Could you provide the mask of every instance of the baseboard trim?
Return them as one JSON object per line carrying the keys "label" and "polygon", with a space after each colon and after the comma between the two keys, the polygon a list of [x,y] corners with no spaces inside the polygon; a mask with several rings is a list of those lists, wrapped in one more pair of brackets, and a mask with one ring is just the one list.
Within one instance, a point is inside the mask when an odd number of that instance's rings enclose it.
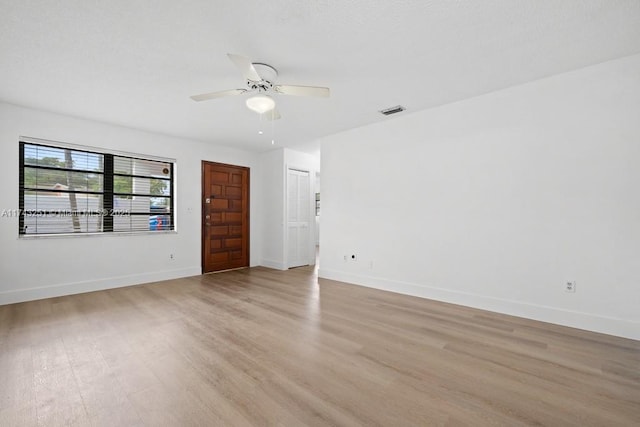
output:
{"label": "baseboard trim", "polygon": [[179,278],[193,276],[202,274],[199,266],[156,272],[106,278],[97,280],[85,281],[15,290],[0,292],[0,305],[10,304],[29,301],[76,294],[123,287]]}
{"label": "baseboard trim", "polygon": [[284,263],[276,261],[271,260],[263,259],[260,264],[262,266],[274,269],[281,270],[286,270],[288,269],[286,265]]}
{"label": "baseboard trim", "polygon": [[511,300],[501,299],[429,286],[425,286],[412,283],[354,274],[320,268],[318,274],[319,278],[326,279],[403,294],[471,307],[514,316],[616,336],[637,340],[640,340],[640,322],[629,321],[624,319],[601,316],[588,313],[564,310],[558,308],[525,303]]}

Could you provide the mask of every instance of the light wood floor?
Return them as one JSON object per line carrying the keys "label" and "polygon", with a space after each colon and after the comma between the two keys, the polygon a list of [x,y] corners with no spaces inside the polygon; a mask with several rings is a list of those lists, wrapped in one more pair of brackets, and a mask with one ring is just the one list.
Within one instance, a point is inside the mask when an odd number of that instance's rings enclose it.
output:
{"label": "light wood floor", "polygon": [[459,425],[640,426],[640,342],[633,341],[324,280],[318,283],[310,267],[285,272],[256,268],[0,307],[0,425],[82,425],[133,426],[139,425],[212,426],[275,425],[404,426]]}

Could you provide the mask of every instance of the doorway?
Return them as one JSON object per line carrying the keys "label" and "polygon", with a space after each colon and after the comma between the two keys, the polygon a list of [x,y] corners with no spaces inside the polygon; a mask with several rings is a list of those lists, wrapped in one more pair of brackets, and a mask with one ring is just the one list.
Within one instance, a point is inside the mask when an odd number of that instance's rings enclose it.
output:
{"label": "doorway", "polygon": [[312,211],[311,186],[310,172],[306,171],[288,168],[287,173],[287,245],[288,249],[287,266],[289,268],[310,265],[310,250],[313,242],[314,228],[311,228]]}
{"label": "doorway", "polygon": [[245,267],[249,267],[249,184],[250,174],[249,168],[238,166],[202,161],[202,272],[206,273]]}

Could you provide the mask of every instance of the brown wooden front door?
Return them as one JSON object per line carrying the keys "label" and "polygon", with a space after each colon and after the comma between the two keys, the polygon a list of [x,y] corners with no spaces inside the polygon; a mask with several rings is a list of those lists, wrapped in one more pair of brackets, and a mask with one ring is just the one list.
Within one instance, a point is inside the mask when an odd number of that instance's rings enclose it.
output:
{"label": "brown wooden front door", "polygon": [[202,161],[202,251],[202,259],[203,273],[245,267],[249,266],[249,168]]}

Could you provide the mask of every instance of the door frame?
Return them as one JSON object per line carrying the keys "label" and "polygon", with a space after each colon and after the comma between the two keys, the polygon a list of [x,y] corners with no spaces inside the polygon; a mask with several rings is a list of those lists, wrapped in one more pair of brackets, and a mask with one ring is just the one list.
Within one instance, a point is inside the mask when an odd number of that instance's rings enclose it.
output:
{"label": "door frame", "polygon": [[[247,195],[246,218],[247,224],[246,230],[247,236],[247,243],[246,247],[247,255],[247,265],[238,269],[250,267],[251,265],[250,238],[251,223],[250,204],[251,171],[250,167],[225,163],[201,160],[201,192],[200,229],[201,259],[201,274],[217,273],[213,272],[205,273],[205,235],[206,229],[205,222],[205,209],[206,205],[205,200],[205,166],[206,164],[225,167],[231,167],[245,169],[247,173],[247,181],[246,185]],[[219,270],[223,272],[228,270]]]}
{"label": "door frame", "polygon": [[310,215],[309,220],[309,240],[310,244],[307,253],[307,258],[310,266],[315,265],[316,256],[315,255],[315,175],[315,171],[307,167],[299,167],[294,164],[285,164],[284,189],[284,203],[283,258],[284,261],[283,266],[285,269],[289,269],[289,250],[288,246],[289,238],[289,231],[288,226],[289,218],[288,216],[289,208],[288,187],[289,183],[289,170],[295,170],[301,172],[305,172],[309,174],[309,188],[310,192],[309,199],[309,211]]}

